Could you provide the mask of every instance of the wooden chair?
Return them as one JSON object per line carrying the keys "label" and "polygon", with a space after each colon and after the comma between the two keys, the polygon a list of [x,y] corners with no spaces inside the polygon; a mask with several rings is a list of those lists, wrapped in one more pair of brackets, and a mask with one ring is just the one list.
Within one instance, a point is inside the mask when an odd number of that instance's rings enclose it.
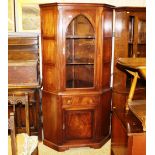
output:
{"label": "wooden chair", "polygon": [[[28,99],[28,95],[24,93],[21,99],[21,95],[20,93],[20,98],[21,100],[19,101],[17,97],[13,96],[14,97],[10,98],[9,103],[10,101],[12,105],[13,103],[14,109],[12,113],[11,111],[8,121],[8,129],[10,130],[11,134],[10,133],[11,141],[11,149],[12,155],[17,155],[19,154],[18,148],[21,152],[22,148],[19,149],[18,140],[24,139],[25,140],[23,141],[27,143],[22,144],[27,146],[23,146],[24,150],[25,151],[27,155],[37,155],[38,153],[38,147],[36,145],[38,142],[37,136],[30,136],[30,132],[29,127],[30,127],[29,122],[29,112]],[[16,102],[23,102],[21,103],[25,105],[26,124],[26,133],[16,134],[15,121],[15,105],[18,103]],[[26,147],[27,150],[25,150]],[[33,144],[34,141],[34,146]],[[32,143],[32,148],[31,146]]]}
{"label": "wooden chair", "polygon": [[30,134],[30,126],[29,111],[29,106],[28,97],[28,93],[24,92],[20,92],[20,91],[18,92],[13,92],[9,93],[8,98],[8,100],[9,104],[13,106],[13,112],[16,113],[16,105],[19,104],[20,104],[24,105],[25,109],[25,127],[26,125],[25,130],[25,131],[29,136]]}
{"label": "wooden chair", "polygon": [[12,155],[16,155],[17,150],[16,149],[16,143],[15,130],[15,126],[14,113],[10,113],[10,116],[8,120],[8,129],[10,130],[11,134],[11,141]]}

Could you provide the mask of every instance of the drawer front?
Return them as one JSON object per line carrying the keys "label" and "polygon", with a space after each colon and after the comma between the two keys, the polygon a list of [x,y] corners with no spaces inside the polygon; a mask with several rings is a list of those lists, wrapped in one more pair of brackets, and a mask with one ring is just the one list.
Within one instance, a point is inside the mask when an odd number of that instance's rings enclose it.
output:
{"label": "drawer front", "polygon": [[28,63],[24,63],[26,64],[20,63],[9,63],[8,70],[8,84],[11,85],[34,85],[38,83],[37,78],[37,62],[33,62]]}
{"label": "drawer front", "polygon": [[36,37],[9,37],[8,41],[8,45],[11,46],[21,46],[24,45],[22,46],[27,45],[28,46],[38,44],[38,38]]}
{"label": "drawer front", "polygon": [[63,107],[74,106],[90,106],[97,105],[99,102],[100,98],[97,96],[64,96],[62,97]]}

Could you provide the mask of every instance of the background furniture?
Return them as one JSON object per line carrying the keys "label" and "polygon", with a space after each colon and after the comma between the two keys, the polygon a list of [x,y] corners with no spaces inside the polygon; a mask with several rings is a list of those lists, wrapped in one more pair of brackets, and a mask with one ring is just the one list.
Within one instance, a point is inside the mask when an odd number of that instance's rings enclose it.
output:
{"label": "background furniture", "polygon": [[[24,133],[16,135],[15,118],[13,111],[12,113],[11,111],[10,116],[8,120],[8,128],[11,132],[11,136],[7,138],[9,139],[11,137],[11,149],[8,150],[8,154],[11,155],[16,155],[26,153],[24,154],[31,155],[38,155],[38,137],[36,136],[30,136],[26,135],[29,133],[25,134],[22,134]],[[8,148],[10,148],[10,143],[7,144],[9,144]]]}
{"label": "background furniture", "polygon": [[114,111],[113,109],[112,122],[112,151],[113,155],[146,155],[146,132],[143,131],[143,128],[141,123],[137,118],[131,111],[128,111],[127,113],[123,110],[119,109],[115,109]]}
{"label": "background furniture", "polygon": [[9,102],[13,107],[13,112],[17,111],[16,110],[15,107],[19,104],[20,104],[24,105],[25,109],[25,123],[26,131],[28,134],[29,136],[30,134],[30,126],[29,122],[30,124],[29,117],[29,110],[28,97],[28,93],[18,92],[19,93],[15,92],[17,93],[9,94]]}
{"label": "background furniture", "polygon": [[139,78],[143,78],[146,79],[146,59],[144,58],[119,58],[118,60],[118,64],[122,66],[124,69],[126,71],[132,75],[133,77],[133,79],[130,88],[129,94],[126,103],[125,111],[131,110],[136,117],[142,122],[143,130],[146,131],[146,100],[133,100],[133,98],[135,91],[137,83],[137,81]]}
{"label": "background furniture", "polygon": [[40,4],[41,14],[41,29],[43,65],[43,96],[42,100],[43,114],[44,144],[59,151],[63,151],[72,147],[76,147],[87,146],[95,148],[101,147],[104,143],[108,141],[110,137],[110,122],[111,100],[110,75],[111,65],[112,32],[113,7],[109,5],[100,4],[72,3],[74,4],[66,3],[54,3],[50,4]]}
{"label": "background furniture", "polygon": [[11,111],[15,112],[16,120],[15,119],[17,133],[27,132],[31,135],[39,135],[39,139],[41,139],[41,118],[40,103],[41,97],[40,90],[41,84],[40,79],[40,75],[39,62],[40,64],[39,55],[39,39],[38,35],[30,35],[26,36],[26,34],[22,35],[10,36],[9,35],[8,42],[8,96],[8,116]]}
{"label": "background furniture", "polygon": [[8,129],[10,130],[11,142],[11,147],[12,155],[16,155],[16,150],[17,152],[16,147],[16,143],[15,130],[14,114],[15,113],[10,113],[10,116],[8,120]]}
{"label": "background furniture", "polygon": [[[118,58],[137,57],[144,57],[145,59],[146,53],[146,8],[142,7],[117,7],[115,10],[115,16],[116,14],[115,21],[115,43],[114,48],[115,46],[114,53],[114,65],[113,86],[113,107],[120,108],[125,108],[124,102],[126,102],[131,84],[132,79],[132,75],[128,74],[130,73],[125,73],[119,66],[118,68],[117,62]],[[145,80],[141,79],[140,78],[137,82],[137,86],[135,92],[134,98],[137,99],[145,99],[146,92],[145,91]]]}
{"label": "background furniture", "polygon": [[[146,8],[134,7],[120,7],[115,9],[116,18],[115,19],[115,40],[114,63],[114,73],[113,80],[112,103],[112,107],[113,111],[112,116],[112,151],[113,155],[146,155],[146,132],[143,131],[143,127],[141,122],[130,110],[126,111],[126,103],[128,98],[134,100],[145,100],[146,96],[146,91],[145,93],[146,85],[146,81],[142,79],[143,80],[137,80],[136,88],[134,92],[134,97],[132,92],[129,96],[129,93],[132,82],[133,76],[128,72],[124,72],[124,66],[117,64],[120,57],[124,59],[133,58],[145,58],[146,54]],[[126,64],[129,65],[129,63]],[[140,102],[137,103],[140,104]]]}

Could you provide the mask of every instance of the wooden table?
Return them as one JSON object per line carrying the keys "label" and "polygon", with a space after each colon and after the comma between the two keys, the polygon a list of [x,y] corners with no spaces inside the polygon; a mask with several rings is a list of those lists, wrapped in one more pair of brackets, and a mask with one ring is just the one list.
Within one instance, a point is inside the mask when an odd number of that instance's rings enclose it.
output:
{"label": "wooden table", "polygon": [[142,78],[146,79],[146,59],[144,58],[119,58],[117,62],[120,65],[129,73],[132,75],[133,75],[133,80],[131,85],[130,90],[126,104],[126,110],[128,110],[130,109],[138,119],[142,122],[143,130],[146,131],[146,125],[145,120],[146,122],[146,100],[133,100],[133,98],[136,86],[137,80],[138,78]]}

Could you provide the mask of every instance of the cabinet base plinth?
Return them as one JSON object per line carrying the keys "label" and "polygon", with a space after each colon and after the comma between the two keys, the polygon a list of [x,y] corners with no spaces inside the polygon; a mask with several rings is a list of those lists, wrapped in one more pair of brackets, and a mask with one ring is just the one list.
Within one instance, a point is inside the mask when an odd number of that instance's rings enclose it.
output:
{"label": "cabinet base plinth", "polygon": [[100,148],[110,139],[110,135],[109,135],[102,140],[98,142],[94,142],[94,141],[87,143],[89,142],[85,143],[80,142],[72,143],[65,143],[62,145],[58,145],[50,141],[45,139],[43,140],[43,144],[57,151],[62,152],[71,148],[86,147],[90,147],[95,149],[99,149]]}

